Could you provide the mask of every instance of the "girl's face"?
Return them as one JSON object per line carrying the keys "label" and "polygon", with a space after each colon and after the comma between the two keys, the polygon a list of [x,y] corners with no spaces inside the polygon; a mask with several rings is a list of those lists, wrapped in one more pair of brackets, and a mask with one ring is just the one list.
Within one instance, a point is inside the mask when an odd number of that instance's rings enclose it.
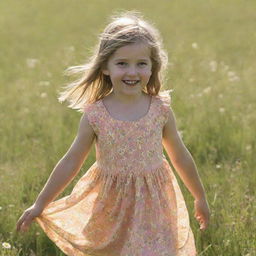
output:
{"label": "girl's face", "polygon": [[139,42],[137,43],[129,44],[118,49],[111,55],[107,63],[106,68],[102,70],[103,74],[110,76],[114,92],[128,95],[141,93],[142,89],[146,86],[149,80],[152,73],[152,62],[150,56],[150,49],[145,43]]}

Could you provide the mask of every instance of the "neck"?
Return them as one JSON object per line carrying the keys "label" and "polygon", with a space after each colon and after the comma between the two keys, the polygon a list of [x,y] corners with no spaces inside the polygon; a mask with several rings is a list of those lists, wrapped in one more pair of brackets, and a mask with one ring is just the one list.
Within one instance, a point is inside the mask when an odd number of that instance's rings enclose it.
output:
{"label": "neck", "polygon": [[111,93],[113,98],[114,99],[125,104],[130,104],[139,102],[144,95],[146,93],[142,92],[141,93],[134,95],[124,95],[113,92]]}

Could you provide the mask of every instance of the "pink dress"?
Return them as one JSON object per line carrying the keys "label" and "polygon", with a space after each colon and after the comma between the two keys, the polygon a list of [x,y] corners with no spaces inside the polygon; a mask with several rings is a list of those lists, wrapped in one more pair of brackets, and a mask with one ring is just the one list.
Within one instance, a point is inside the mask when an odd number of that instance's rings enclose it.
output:
{"label": "pink dress", "polygon": [[135,121],[125,121],[114,119],[103,104],[102,99],[90,104],[86,104],[84,111],[87,115],[89,122],[96,134],[96,161],[75,185],[70,195],[50,203],[36,220],[47,235],[64,253],[70,256],[195,256],[196,252],[194,237],[190,225],[188,213],[184,199],[174,174],[163,153],[162,138],[162,130],[167,120],[170,107],[170,96],[152,96],[149,110],[145,116]]}

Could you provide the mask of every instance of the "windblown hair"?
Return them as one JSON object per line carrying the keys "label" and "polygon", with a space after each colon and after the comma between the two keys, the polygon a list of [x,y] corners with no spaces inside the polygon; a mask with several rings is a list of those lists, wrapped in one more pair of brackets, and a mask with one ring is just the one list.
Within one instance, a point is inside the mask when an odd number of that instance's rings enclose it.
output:
{"label": "windblown hair", "polygon": [[71,83],[66,86],[64,91],[60,93],[58,100],[61,102],[67,100],[71,103],[68,107],[79,110],[81,112],[85,103],[92,103],[100,99],[109,94],[112,90],[112,84],[109,76],[103,74],[102,70],[106,65],[109,58],[119,48],[132,43],[141,42],[147,44],[151,51],[152,70],[152,74],[148,83],[145,88],[141,89],[146,93],[152,95],[158,95],[164,78],[164,72],[166,69],[168,61],[168,57],[162,46],[162,40],[158,31],[154,26],[145,21],[141,15],[138,12],[130,11],[117,16],[112,16],[112,21],[105,29],[99,37],[99,42],[88,62],[83,65],[77,66],[72,66],[66,69],[67,75],[82,74],[80,79]]}

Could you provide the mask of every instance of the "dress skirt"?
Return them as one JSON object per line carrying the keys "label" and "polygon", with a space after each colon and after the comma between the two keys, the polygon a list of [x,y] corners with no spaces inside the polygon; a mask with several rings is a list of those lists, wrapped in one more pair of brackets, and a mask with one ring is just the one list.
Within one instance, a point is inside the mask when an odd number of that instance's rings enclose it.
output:
{"label": "dress skirt", "polygon": [[138,174],[131,172],[125,174],[112,173],[100,166],[96,161],[80,179],[74,187],[71,194],[49,204],[36,220],[45,233],[66,255],[73,256],[192,256],[196,255],[194,236],[190,227],[188,211],[182,194],[175,176],[167,160],[163,159],[162,163],[144,170]]}

